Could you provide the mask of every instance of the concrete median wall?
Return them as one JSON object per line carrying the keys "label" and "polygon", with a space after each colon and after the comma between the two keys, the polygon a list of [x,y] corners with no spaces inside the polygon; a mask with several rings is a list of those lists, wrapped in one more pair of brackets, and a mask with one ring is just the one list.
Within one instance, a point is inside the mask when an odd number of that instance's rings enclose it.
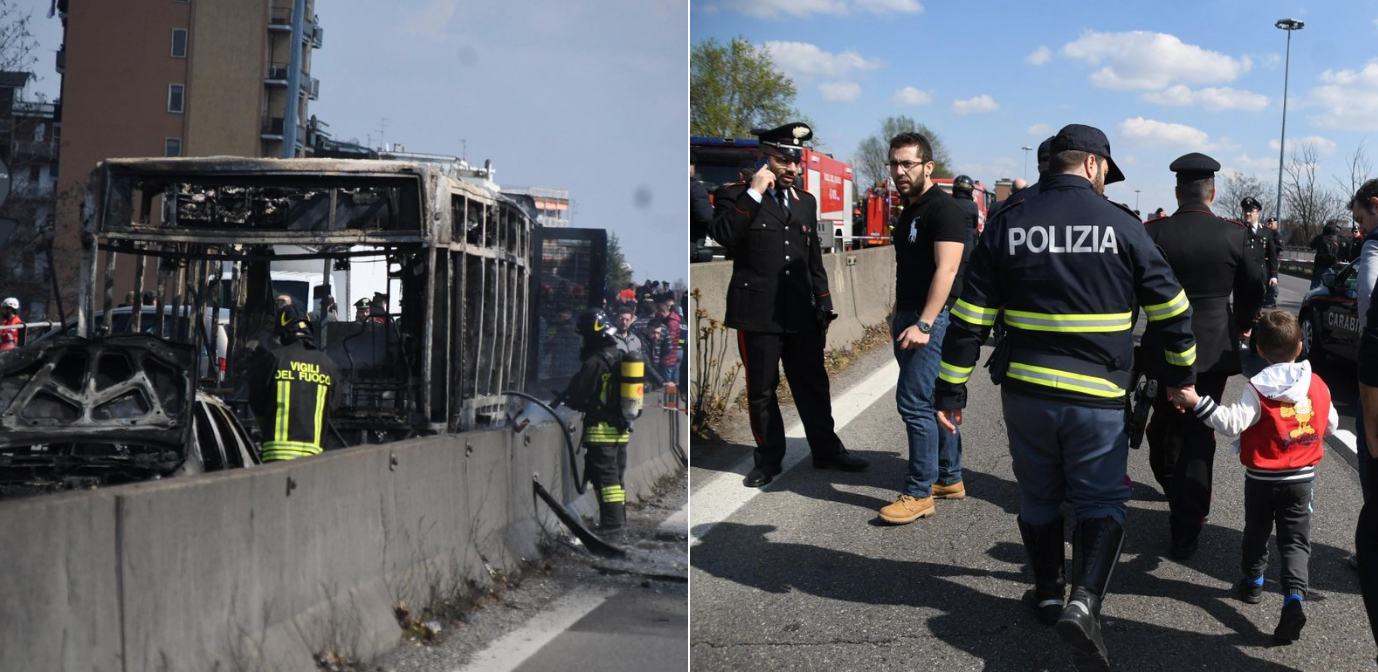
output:
{"label": "concrete median wall", "polygon": [[[399,644],[401,631],[392,611],[401,602],[419,612],[435,591],[489,583],[496,573],[513,573],[524,559],[536,559],[544,530],[564,533],[557,520],[532,494],[533,475],[560,500],[573,499],[559,426],[549,422],[528,427],[523,434],[494,430],[329,452],[319,457],[218,474],[0,503],[0,526],[6,537],[0,548],[0,623],[0,670],[316,670],[312,655],[325,650],[371,659]],[[687,427],[680,412],[660,409],[658,394],[652,394],[629,447],[627,481],[628,497],[646,496],[656,480],[678,469],[670,443],[687,444]],[[582,511],[596,510],[591,491],[577,502]]]}
{"label": "concrete median wall", "polygon": [[[828,348],[842,348],[850,346],[862,337],[866,327],[886,323],[893,307],[895,289],[894,254],[892,246],[885,246],[865,250],[824,254],[823,259],[829,282],[834,309],[840,316],[829,329]],[[732,271],[732,261],[691,264],[689,286],[700,291],[700,302],[689,307],[691,337],[698,337],[693,322],[694,309],[705,309],[709,317],[721,320],[726,313],[726,297]],[[728,332],[717,337],[730,339],[723,361],[723,373],[740,362],[735,332]],[[735,397],[744,387],[744,378],[739,374],[729,395]],[[695,367],[690,374],[690,380],[694,378]]]}

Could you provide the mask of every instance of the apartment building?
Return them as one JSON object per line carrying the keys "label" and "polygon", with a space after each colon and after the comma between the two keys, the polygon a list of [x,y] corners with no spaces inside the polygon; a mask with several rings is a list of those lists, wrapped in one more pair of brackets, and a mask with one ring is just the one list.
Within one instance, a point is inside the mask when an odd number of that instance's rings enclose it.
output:
{"label": "apartment building", "polygon": [[[57,112],[62,128],[56,244],[58,279],[68,285],[63,294],[74,294],[80,250],[78,237],[80,194],[92,169],[102,159],[116,157],[231,155],[273,157],[307,156],[326,134],[327,125],[311,116],[308,105],[319,96],[320,82],[310,75],[314,52],[323,46],[324,30],[314,11],[316,0],[57,0],[56,9],[64,28],[64,41],[55,61],[63,82]],[[125,268],[120,280],[132,285],[132,277]]]}
{"label": "apartment building", "polygon": [[26,90],[33,80],[33,74],[28,72],[0,72],[0,160],[9,168],[9,192],[0,208],[0,295],[17,297],[21,303],[21,314],[29,321],[44,319],[48,312],[49,292],[46,248],[48,227],[52,226],[59,164],[57,160],[60,127],[54,120],[54,104],[39,100]]}

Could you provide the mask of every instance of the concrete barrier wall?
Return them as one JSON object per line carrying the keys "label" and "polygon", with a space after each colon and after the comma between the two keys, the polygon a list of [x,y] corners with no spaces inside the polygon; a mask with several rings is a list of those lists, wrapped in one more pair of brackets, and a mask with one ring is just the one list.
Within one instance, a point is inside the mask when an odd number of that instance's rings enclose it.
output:
{"label": "concrete barrier wall", "polygon": [[[523,434],[494,430],[329,452],[318,457],[233,472],[0,503],[0,568],[0,670],[315,670],[312,655],[325,649],[369,659],[399,644],[401,632],[392,610],[402,602],[418,613],[435,591],[491,582],[493,572],[513,573],[523,560],[538,557],[543,530],[564,533],[557,520],[532,494],[533,476],[565,502],[574,498],[559,427],[549,422],[528,427]],[[670,443],[688,443],[681,412],[659,409],[659,395],[650,395],[629,447],[627,481],[629,498],[645,496],[657,480],[678,468]],[[577,502],[581,511],[597,510],[591,491]]]}
{"label": "concrete barrier wall", "polygon": [[[886,323],[894,302],[895,283],[893,247],[886,246],[865,250],[824,254],[823,259],[828,277],[834,309],[840,315],[830,328],[827,341],[830,348],[845,348],[860,339],[866,327]],[[689,286],[700,291],[700,302],[690,306],[689,316],[692,339],[698,337],[694,325],[694,309],[705,309],[710,317],[720,320],[726,315],[726,297],[732,271],[732,261],[691,264]],[[718,337],[729,339],[722,369],[724,373],[740,362],[734,331]],[[744,378],[739,375],[729,396],[735,397],[744,387]],[[693,381],[695,369],[691,369],[690,377]]]}

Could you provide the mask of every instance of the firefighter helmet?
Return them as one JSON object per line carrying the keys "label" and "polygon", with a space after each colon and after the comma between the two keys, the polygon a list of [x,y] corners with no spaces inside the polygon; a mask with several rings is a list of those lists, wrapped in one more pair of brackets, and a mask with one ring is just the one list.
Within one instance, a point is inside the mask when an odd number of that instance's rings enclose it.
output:
{"label": "firefighter helmet", "polygon": [[586,338],[606,337],[611,339],[612,331],[612,326],[603,310],[596,308],[590,308],[579,315],[576,322],[575,331]]}
{"label": "firefighter helmet", "polygon": [[959,175],[954,179],[952,187],[954,194],[961,193],[969,195],[973,193],[974,189],[974,182],[972,178],[966,175]]}
{"label": "firefighter helmet", "polygon": [[279,310],[275,322],[275,333],[281,339],[292,339],[299,338],[303,335],[309,338],[313,332],[312,324],[303,312],[301,308],[295,305],[286,305]]}
{"label": "firefighter helmet", "polygon": [[17,311],[20,307],[19,301],[16,298],[10,297],[4,299],[3,302],[0,302],[0,306],[13,309]]}

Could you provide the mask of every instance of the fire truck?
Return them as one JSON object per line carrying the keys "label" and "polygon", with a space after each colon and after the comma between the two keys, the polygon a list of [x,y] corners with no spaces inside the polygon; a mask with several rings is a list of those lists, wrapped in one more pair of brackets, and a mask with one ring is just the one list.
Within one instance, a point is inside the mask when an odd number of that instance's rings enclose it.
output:
{"label": "fire truck", "polygon": [[[853,171],[849,165],[824,153],[804,148],[801,164],[802,184],[797,185],[814,196],[818,205],[817,218],[818,226],[817,230],[823,251],[841,250],[841,244],[851,227],[854,200]],[[690,146],[698,158],[695,165],[697,178],[703,181],[710,194],[723,185],[741,181],[740,170],[746,169],[753,173],[763,160],[758,139],[731,139],[690,137]]]}
{"label": "fire truck", "polygon": [[[863,220],[854,235],[860,237],[852,247],[858,248],[890,244],[891,228],[905,205],[901,196],[888,180],[886,183],[876,185],[864,193],[864,205],[859,204]],[[978,208],[978,232],[983,230],[987,215],[995,202],[994,192],[977,180],[972,194]],[[934,178],[934,185],[950,195],[952,191],[953,178]]]}

